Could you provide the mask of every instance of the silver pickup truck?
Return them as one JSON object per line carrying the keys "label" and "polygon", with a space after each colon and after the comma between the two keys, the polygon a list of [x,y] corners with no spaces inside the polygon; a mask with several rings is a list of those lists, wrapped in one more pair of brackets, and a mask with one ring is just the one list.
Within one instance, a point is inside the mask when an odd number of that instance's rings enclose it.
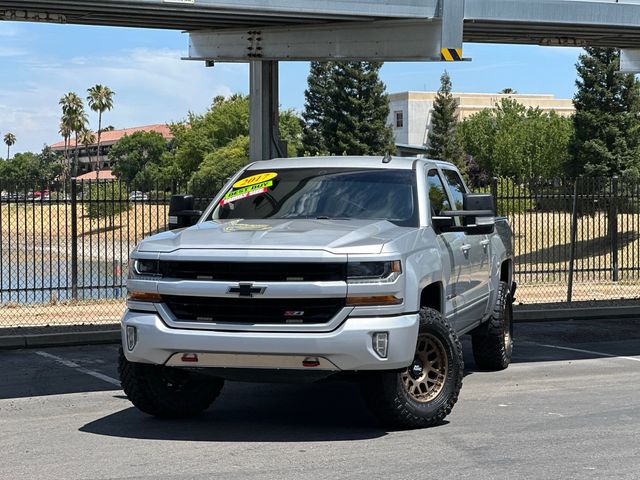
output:
{"label": "silver pickup truck", "polygon": [[122,319],[123,344],[118,367],[125,393],[137,408],[154,416],[171,417],[192,415],[207,409],[221,391],[225,380],[258,381],[314,381],[337,374],[358,381],[373,412],[386,424],[406,428],[427,427],[441,422],[456,403],[463,379],[463,357],[459,336],[470,332],[476,365],[483,369],[505,369],[512,356],[512,299],[514,294],[512,236],[507,220],[495,217],[492,195],[470,194],[455,166],[442,161],[388,157],[321,157],[271,160],[250,164],[232,178],[204,212],[193,212],[193,198],[176,196],[171,200],[170,223],[175,229],[144,239],[134,250],[129,271],[127,309]]}

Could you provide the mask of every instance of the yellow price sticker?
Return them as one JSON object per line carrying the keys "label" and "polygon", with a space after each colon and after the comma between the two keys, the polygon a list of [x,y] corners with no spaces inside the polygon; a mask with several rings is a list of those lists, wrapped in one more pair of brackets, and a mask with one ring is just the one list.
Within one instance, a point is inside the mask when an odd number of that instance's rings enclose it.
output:
{"label": "yellow price sticker", "polygon": [[261,183],[266,182],[275,178],[279,175],[273,172],[269,172],[251,176],[240,180],[236,182],[233,186],[233,188],[240,188],[249,186]]}

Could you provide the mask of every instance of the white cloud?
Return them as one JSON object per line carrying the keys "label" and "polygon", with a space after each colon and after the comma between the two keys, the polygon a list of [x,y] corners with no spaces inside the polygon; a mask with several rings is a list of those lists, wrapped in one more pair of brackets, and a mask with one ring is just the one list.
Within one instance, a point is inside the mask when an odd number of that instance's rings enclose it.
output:
{"label": "white cloud", "polygon": [[27,55],[28,51],[24,49],[4,46],[0,46],[0,57],[13,57]]}
{"label": "white cloud", "polygon": [[[116,92],[114,109],[103,116],[103,123],[118,128],[184,120],[189,111],[200,112],[206,110],[215,95],[229,95],[236,92],[246,92],[248,88],[248,70],[246,65],[236,64],[218,65],[212,69],[204,67],[203,62],[188,62],[180,59],[184,52],[179,50],[138,48],[95,57],[77,57],[66,59],[29,57],[21,61],[17,67],[23,70],[23,76],[29,79],[26,84],[0,89],[0,131],[11,131],[15,133],[18,141],[14,151],[39,150],[44,143],[55,143],[58,139],[59,112],[58,99],[67,92],[74,91],[84,98],[87,88],[99,83],[107,85]],[[88,110],[92,128],[97,129],[97,114]]]}

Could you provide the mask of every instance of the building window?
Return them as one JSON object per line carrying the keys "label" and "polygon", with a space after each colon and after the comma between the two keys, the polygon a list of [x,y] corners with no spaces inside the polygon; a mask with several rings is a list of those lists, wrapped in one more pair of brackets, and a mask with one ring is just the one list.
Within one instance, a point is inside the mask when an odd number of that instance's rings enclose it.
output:
{"label": "building window", "polygon": [[395,122],[396,128],[403,128],[404,124],[403,111],[396,111],[394,112],[395,118]]}

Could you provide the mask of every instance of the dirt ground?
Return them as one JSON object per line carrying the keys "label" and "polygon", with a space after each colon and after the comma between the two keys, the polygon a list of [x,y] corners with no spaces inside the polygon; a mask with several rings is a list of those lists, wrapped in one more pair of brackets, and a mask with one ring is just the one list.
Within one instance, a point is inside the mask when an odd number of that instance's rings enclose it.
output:
{"label": "dirt ground", "polygon": [[[34,245],[45,245],[51,240],[65,242],[71,235],[71,205],[48,203],[20,205],[12,204],[0,204],[0,232],[5,249],[9,242],[19,245],[26,243]],[[149,235],[164,230],[168,216],[168,205],[132,204],[130,210],[116,215],[112,218],[91,219],[82,205],[78,205],[78,217],[77,230],[79,239],[87,241],[91,239],[96,242],[100,241],[123,240],[136,242]]]}
{"label": "dirt ground", "polygon": [[124,300],[81,302],[71,303],[61,303],[54,305],[18,305],[0,307],[0,328],[26,327],[36,327],[66,325],[93,325],[117,323],[125,308]]}

